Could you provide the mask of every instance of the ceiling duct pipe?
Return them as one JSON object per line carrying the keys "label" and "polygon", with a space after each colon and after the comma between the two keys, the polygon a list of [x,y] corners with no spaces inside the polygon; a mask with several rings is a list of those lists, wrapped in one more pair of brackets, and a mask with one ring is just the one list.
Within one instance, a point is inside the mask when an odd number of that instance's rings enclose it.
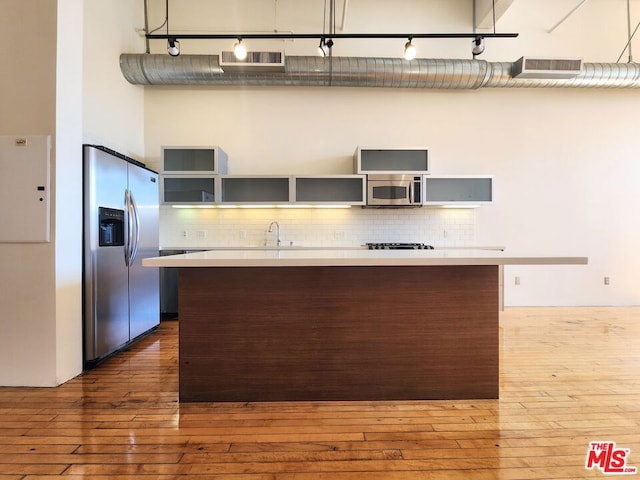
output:
{"label": "ceiling duct pipe", "polygon": [[481,60],[443,59],[417,59],[410,61],[392,58],[291,56],[285,58],[285,72],[241,72],[225,73],[220,66],[218,55],[183,55],[172,57],[165,54],[121,54],[120,67],[124,76],[130,83],[140,85],[241,85],[264,86],[339,86],[437,89],[521,88],[640,88],[640,64],[630,63],[583,63],[581,73],[573,79],[514,79],[512,75],[513,62],[488,62]]}

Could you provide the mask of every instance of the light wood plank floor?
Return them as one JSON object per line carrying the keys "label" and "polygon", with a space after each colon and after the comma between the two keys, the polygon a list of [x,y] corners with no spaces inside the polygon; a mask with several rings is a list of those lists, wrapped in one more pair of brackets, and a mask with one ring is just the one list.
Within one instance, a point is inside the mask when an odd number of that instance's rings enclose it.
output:
{"label": "light wood plank floor", "polygon": [[450,401],[210,404],[177,404],[177,322],[164,322],[156,333],[101,366],[55,389],[0,388],[0,479],[126,479],[340,480],[525,479],[575,479],[604,477],[599,470],[585,470],[585,459],[590,440],[616,441],[619,447],[631,449],[627,464],[640,467],[640,308],[516,309],[501,313],[501,400]]}

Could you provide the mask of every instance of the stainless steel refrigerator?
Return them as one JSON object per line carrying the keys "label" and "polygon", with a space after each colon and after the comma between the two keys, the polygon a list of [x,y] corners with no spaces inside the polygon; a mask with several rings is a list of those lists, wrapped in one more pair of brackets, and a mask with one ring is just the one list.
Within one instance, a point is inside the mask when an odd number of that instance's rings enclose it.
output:
{"label": "stainless steel refrigerator", "polygon": [[159,272],[157,268],[141,267],[142,258],[159,256],[158,207],[158,174],[146,168],[143,164],[102,146],[83,145],[84,202],[83,300],[84,336],[84,354],[85,366],[89,366],[125,346],[159,324]]}

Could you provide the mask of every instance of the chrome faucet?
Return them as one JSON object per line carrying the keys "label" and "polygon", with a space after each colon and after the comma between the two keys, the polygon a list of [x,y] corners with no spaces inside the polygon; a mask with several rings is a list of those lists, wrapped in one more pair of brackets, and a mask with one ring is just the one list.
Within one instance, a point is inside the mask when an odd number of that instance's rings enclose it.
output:
{"label": "chrome faucet", "polygon": [[270,233],[274,232],[273,231],[273,226],[276,225],[277,243],[277,247],[281,246],[280,230],[280,226],[278,222],[276,221],[272,221],[267,231]]}

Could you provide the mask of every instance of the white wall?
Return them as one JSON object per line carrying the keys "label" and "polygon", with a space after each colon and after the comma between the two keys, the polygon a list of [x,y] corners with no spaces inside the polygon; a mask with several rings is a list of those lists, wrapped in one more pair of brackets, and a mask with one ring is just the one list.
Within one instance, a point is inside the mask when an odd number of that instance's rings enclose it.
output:
{"label": "white wall", "polygon": [[[101,142],[132,155],[143,156],[143,90],[125,83],[121,77],[117,58],[120,52],[133,49],[134,38],[138,39],[138,51],[143,51],[145,43],[136,36],[134,28],[143,24],[142,4],[138,2],[95,2],[80,0],[60,0],[53,2],[34,0],[4,0],[0,24],[0,41],[7,47],[4,60],[8,66],[0,77],[0,134],[44,134],[52,136],[52,242],[44,244],[0,244],[0,381],[0,385],[55,386],[80,373],[82,365],[81,270],[82,209],[81,204],[82,142]],[[90,70],[83,88],[83,37]],[[87,119],[83,134],[83,102]]]}
{"label": "white wall", "polygon": [[[640,291],[634,278],[639,266],[635,249],[640,240],[640,225],[632,219],[640,204],[636,186],[640,173],[634,154],[640,150],[640,138],[634,134],[635,117],[640,101],[636,90],[585,90],[539,89],[456,91],[338,88],[230,87],[147,87],[145,101],[145,149],[148,160],[158,166],[161,145],[221,145],[229,155],[229,169],[232,174],[296,173],[351,173],[351,156],[357,145],[429,145],[434,174],[493,174],[496,178],[496,205],[479,209],[475,218],[475,243],[489,245],[506,245],[512,253],[589,255],[590,265],[575,267],[507,268],[506,305],[627,305],[640,303]],[[523,55],[579,56],[588,62],[615,62],[626,41],[626,2],[595,0],[584,6],[551,35],[546,31],[576,4],[566,1],[515,2],[499,24],[499,31],[520,31],[519,39],[487,39],[486,61],[511,61]],[[272,29],[305,31],[295,23],[307,18],[307,31],[319,29],[308,20],[323,2],[309,3],[307,15],[296,14],[296,2],[278,1],[278,13],[249,1],[216,3],[219,15],[207,16],[204,2],[185,2],[185,8],[175,10],[174,29],[240,31],[244,28],[262,31]],[[419,30],[470,31],[470,21],[453,2],[406,2],[350,2],[348,24],[352,31],[406,30],[404,21],[424,26]],[[452,41],[421,41],[419,56],[469,58],[469,44]],[[396,46],[343,42],[334,54],[368,56],[398,55]],[[175,224],[163,225],[161,243],[170,243],[186,223],[174,216]],[[182,42],[182,53],[218,52],[209,42]],[[298,41],[279,45],[289,54],[311,54],[313,47]],[[185,225],[216,230],[217,223],[202,217]],[[198,4],[197,20],[188,7]],[[611,276],[611,285],[604,287],[603,276]],[[160,53],[166,47],[156,42],[153,48]],[[521,277],[521,285],[515,288],[513,276]]]}
{"label": "white wall", "polygon": [[[640,268],[640,257],[636,252],[640,236],[640,224],[633,219],[640,206],[638,191],[640,164],[637,157],[640,146],[632,112],[640,106],[637,92],[613,91],[554,91],[539,92],[495,92],[503,98],[492,107],[496,126],[499,117],[515,119],[510,124],[498,127],[499,141],[486,136],[476,143],[480,151],[493,152],[490,160],[497,177],[496,208],[478,210],[477,233],[479,241],[500,241],[518,250],[559,254],[574,253],[589,257],[589,267],[541,268],[508,267],[505,272],[506,298],[511,305],[631,305],[640,303],[640,288],[635,274]],[[528,105],[523,115],[518,115],[516,105]],[[611,285],[604,286],[604,276],[610,276]],[[521,277],[521,286],[515,286],[515,276]]]}
{"label": "white wall", "polygon": [[82,330],[78,326],[82,320],[81,300],[82,296],[81,282],[82,262],[77,252],[82,250],[82,212],[78,200],[82,194],[81,152],[78,146],[82,140],[82,96],[77,94],[82,88],[82,46],[83,30],[82,26],[83,0],[58,0],[57,25],[56,114],[56,165],[54,181],[55,191],[55,246],[56,336],[56,374],[54,385],[58,385],[82,372]]}
{"label": "white wall", "polygon": [[[546,305],[636,304],[640,299],[634,276],[639,266],[635,246],[640,238],[640,225],[630,220],[629,213],[639,206],[636,183],[640,176],[640,165],[633,154],[640,149],[640,139],[633,134],[633,116],[640,100],[624,91],[580,91],[536,90],[463,92],[429,92],[270,88],[263,90],[148,89],[147,98],[147,151],[151,159],[159,157],[159,144],[200,144],[220,144],[228,151],[232,173],[349,173],[351,152],[356,145],[429,145],[431,152],[433,174],[495,174],[496,204],[477,209],[475,245],[505,245],[513,252],[590,256],[589,267],[508,268],[507,277],[521,276],[521,286],[507,289],[507,304]],[[181,213],[165,213],[163,218],[174,220],[162,226],[161,244],[175,246],[183,230],[211,230],[209,245],[229,239],[216,220],[208,226],[204,212],[196,214],[201,220],[180,220]],[[183,118],[181,130],[172,133],[169,118]],[[318,125],[332,125],[318,139]],[[264,227],[276,213],[262,213]],[[611,276],[611,286],[603,287],[603,275]],[[239,219],[237,230],[251,228]],[[230,217],[234,213],[222,212],[215,214]],[[285,106],[269,109],[267,103]],[[436,242],[440,239],[416,239]],[[483,112],[477,116],[467,112]]]}
{"label": "white wall", "polygon": [[119,68],[119,57],[121,53],[143,53],[145,49],[144,38],[135,30],[144,28],[143,1],[134,0],[110,0],[107,2],[85,1],[84,24],[83,99],[83,143],[103,145],[144,162],[144,91],[142,87],[130,85],[123,77]]}
{"label": "white wall", "polygon": [[[55,383],[56,373],[55,352],[56,348],[55,287],[55,238],[51,243],[31,244],[0,244],[0,304],[2,312],[0,319],[0,385],[49,385]],[[2,6],[3,13],[0,17],[0,42],[11,47],[6,49],[3,60],[7,66],[0,77],[0,134],[34,134],[51,135],[53,142],[56,132],[55,116],[56,96],[55,86],[56,70],[56,2],[43,2],[35,0],[6,0]],[[54,141],[50,160],[54,170],[57,162]],[[2,208],[17,208],[7,205]]]}

